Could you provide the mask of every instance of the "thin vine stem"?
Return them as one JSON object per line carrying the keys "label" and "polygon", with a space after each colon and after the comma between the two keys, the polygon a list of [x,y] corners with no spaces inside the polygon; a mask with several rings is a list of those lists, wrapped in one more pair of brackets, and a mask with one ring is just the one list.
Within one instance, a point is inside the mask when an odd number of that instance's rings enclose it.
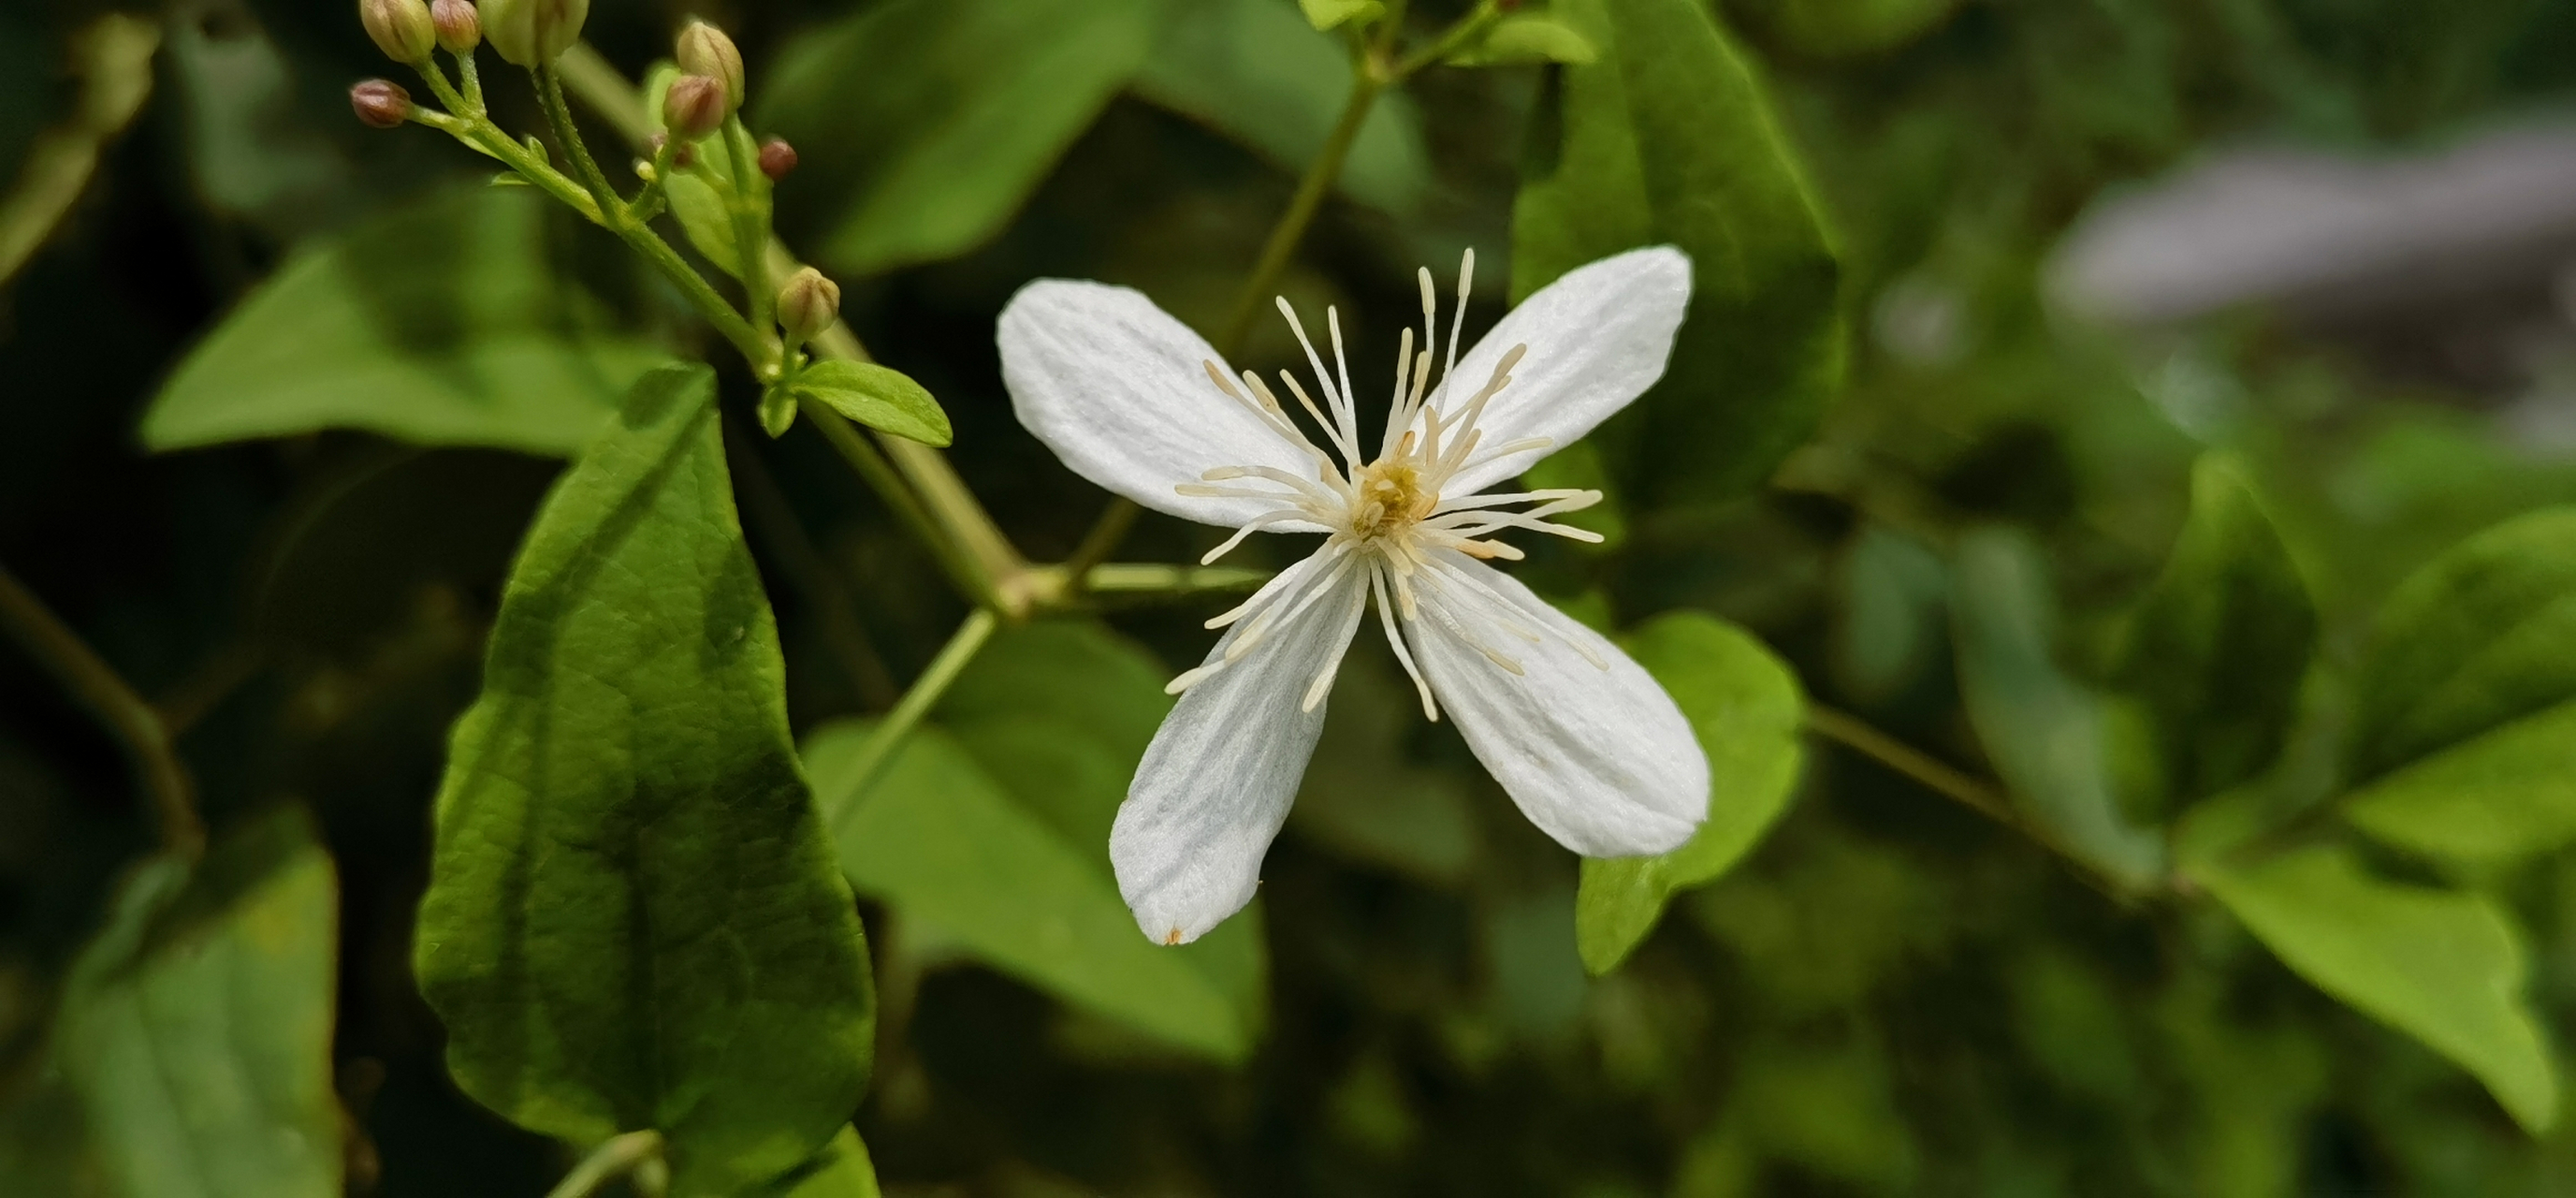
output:
{"label": "thin vine stem", "polygon": [[580,1162],[548,1193],[547,1198],[593,1198],[617,1180],[636,1176],[662,1161],[665,1141],[658,1131],[643,1130],[618,1135],[602,1143]]}
{"label": "thin vine stem", "polygon": [[2042,827],[2024,818],[2003,791],[1895,738],[1854,715],[1831,706],[1810,701],[1805,722],[1809,729],[1858,753],[2028,839],[2072,865],[2087,884],[2113,898],[2124,902],[2135,896]]}
{"label": "thin vine stem", "polygon": [[[898,437],[878,433],[872,437],[880,459],[891,462],[910,492],[901,499],[883,476],[861,469],[862,477],[902,513],[908,503],[928,519],[916,528],[936,531],[924,538],[945,563],[955,561],[960,568],[950,571],[968,596],[1016,618],[1027,615],[1040,599],[1026,563],[938,450]],[[636,145],[642,146],[653,128],[635,86],[586,43],[573,46],[553,68],[568,89]],[[856,467],[866,458],[849,452],[850,440],[828,431],[837,428],[855,438],[869,438],[827,408],[806,403],[799,408]],[[812,342],[818,354],[862,362],[874,360],[845,324],[837,324]],[[782,242],[772,238],[768,246],[770,276],[790,277],[801,265]]]}
{"label": "thin vine stem", "polygon": [[153,805],[163,845],[172,852],[193,858],[202,851],[206,835],[188,772],[177,756],[168,728],[157,711],[11,573],[0,567],[0,627],[16,640],[120,741]]}
{"label": "thin vine stem", "polygon": [[864,795],[890,761],[898,748],[987,642],[1000,620],[991,608],[974,609],[860,748],[848,782],[839,795],[826,798],[827,810],[836,811]]}

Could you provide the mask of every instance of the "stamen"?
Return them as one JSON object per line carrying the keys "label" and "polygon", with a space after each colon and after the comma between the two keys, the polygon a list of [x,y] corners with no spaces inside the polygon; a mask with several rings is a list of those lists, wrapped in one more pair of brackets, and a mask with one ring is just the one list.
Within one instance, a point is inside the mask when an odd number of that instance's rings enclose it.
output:
{"label": "stamen", "polygon": [[1337,421],[1327,420],[1289,370],[1280,370],[1280,377],[1301,405],[1316,421],[1343,456],[1351,471],[1356,472],[1362,464],[1358,458],[1355,445],[1345,439]]}
{"label": "stamen", "polygon": [[1427,720],[1437,723],[1439,715],[1430,686],[1408,650],[1394,623],[1394,615],[1388,596],[1385,570],[1372,568],[1370,580],[1384,633],[1395,656],[1415,685]]}
{"label": "stamen", "polygon": [[1326,664],[1310,685],[1301,703],[1301,712],[1312,712],[1327,694],[1346,655],[1347,645],[1365,609],[1369,596],[1367,589],[1354,586],[1352,590],[1352,601],[1341,621],[1342,631],[1339,640],[1346,651],[1329,654]]}
{"label": "stamen", "polygon": [[1470,246],[1463,255],[1457,290],[1457,302],[1447,354],[1442,373],[1442,385],[1454,371],[1473,273],[1474,251]]}
{"label": "stamen", "polygon": [[1276,524],[1311,518],[1303,509],[1281,509],[1263,515],[1245,524],[1221,544],[1207,552],[1200,560],[1200,565],[1210,565],[1238,546],[1254,532]]}
{"label": "stamen", "polygon": [[[1355,448],[1359,442],[1355,398],[1349,379],[1348,366],[1339,325],[1337,306],[1327,306],[1328,327],[1334,350],[1340,389],[1337,396],[1328,388],[1327,398],[1339,421],[1347,443]],[[1359,464],[1354,455],[1352,462],[1354,470]]]}
{"label": "stamen", "polygon": [[1295,312],[1283,296],[1274,296],[1275,302],[1278,309],[1289,322],[1307,357],[1320,387],[1326,391],[1328,400],[1338,404],[1344,401],[1335,394],[1330,379],[1326,374],[1319,356]]}

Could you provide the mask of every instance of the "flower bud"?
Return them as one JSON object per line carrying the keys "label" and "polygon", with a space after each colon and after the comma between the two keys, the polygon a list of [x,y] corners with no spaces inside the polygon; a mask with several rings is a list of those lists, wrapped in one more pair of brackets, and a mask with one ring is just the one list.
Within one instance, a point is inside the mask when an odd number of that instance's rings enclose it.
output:
{"label": "flower bud", "polygon": [[382,52],[395,61],[409,64],[424,61],[435,46],[435,32],[426,0],[359,0],[359,14],[365,30]]}
{"label": "flower bud", "polygon": [[412,112],[412,101],[405,89],[387,80],[371,79],[355,84],[349,92],[352,106],[358,118],[370,127],[387,129],[401,126]]}
{"label": "flower bud", "polygon": [[703,21],[694,21],[682,31],[676,42],[675,61],[683,73],[716,79],[724,85],[728,115],[740,108],[745,96],[745,78],[743,61],[737,46],[723,31]]}
{"label": "flower bud", "polygon": [[[672,155],[672,164],[675,168],[685,170],[693,166],[695,162],[695,146],[683,142]],[[664,132],[655,132],[647,141],[648,155],[657,162],[668,141],[668,134]]]}
{"label": "flower bud", "polygon": [[685,75],[673,81],[666,93],[663,108],[664,124],[673,136],[685,142],[705,137],[722,126],[728,114],[724,85],[719,80],[699,75]]}
{"label": "flower bud", "polygon": [[482,35],[479,15],[472,0],[433,0],[430,10],[439,45],[454,55],[471,54],[480,43]]}
{"label": "flower bud", "polygon": [[481,12],[484,37],[506,62],[532,69],[550,64],[579,39],[588,13],[589,0],[484,0]]}
{"label": "flower bud", "polygon": [[770,138],[760,146],[757,157],[758,167],[763,174],[774,183],[781,180],[794,169],[798,161],[797,153],[791,145],[783,139]]}
{"label": "flower bud", "polygon": [[804,267],[792,276],[782,288],[777,299],[778,323],[796,341],[809,340],[830,328],[837,319],[841,296],[838,286],[811,267]]}

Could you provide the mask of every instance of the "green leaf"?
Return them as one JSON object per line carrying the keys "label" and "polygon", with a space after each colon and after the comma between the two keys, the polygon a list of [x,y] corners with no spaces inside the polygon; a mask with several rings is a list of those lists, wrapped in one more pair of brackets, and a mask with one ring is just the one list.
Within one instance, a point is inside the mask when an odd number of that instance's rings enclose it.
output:
{"label": "green leaf", "polygon": [[1708,819],[1685,845],[1663,856],[1584,860],[1576,909],[1577,944],[1586,969],[1597,976],[1615,968],[1652,929],[1673,892],[1715,880],[1745,856],[1783,812],[1794,790],[1801,759],[1802,695],[1793,673],[1759,640],[1738,627],[1703,613],[1678,611],[1640,626],[1627,644],[1632,654],[1675,699],[1710,761],[1712,787]]}
{"label": "green leaf", "polygon": [[853,1128],[845,1125],[830,1142],[797,1176],[791,1188],[781,1190],[781,1198],[883,1198],[867,1147]]}
{"label": "green leaf", "polygon": [[998,781],[1075,845],[1104,852],[1110,829],[1142,753],[1177,700],[1163,692],[1170,672],[1149,651],[1092,620],[1046,620],[1002,630],[955,681],[938,706],[938,718]]}
{"label": "green leaf", "polygon": [[[1316,35],[1283,0],[1194,0],[1176,9],[1132,87],[1139,96],[1198,121],[1246,145],[1286,171],[1302,171],[1322,149],[1345,104],[1351,85],[1351,57],[1337,39]],[[1338,180],[1340,191],[1361,202],[1399,215],[1415,211],[1433,186],[1419,113],[1406,95],[1381,94],[1360,128]]]}
{"label": "green leaf", "polygon": [[2292,970],[2331,996],[2423,1042],[2475,1075],[2518,1122],[2536,1135],[2555,1120],[2559,1085],[2543,1034],[2526,997],[2528,955],[2520,931],[2501,907],[2486,896],[2393,882],[2368,873],[2347,844],[2314,844],[2260,856],[2239,847],[2246,822],[2234,798],[2203,806],[2185,826],[2177,849],[2185,875],[2210,891]]}
{"label": "green leaf", "polygon": [[106,929],[81,955],[66,985],[54,1059],[80,1102],[87,1154],[105,1193],[135,1198],[332,1198],[342,1192],[340,1110],[332,1085],[332,1035],[337,986],[337,889],[333,868],[300,811],[285,808],[224,839],[196,868],[168,857],[148,862],[124,886]]}
{"label": "green leaf", "polygon": [[1577,30],[1558,19],[1543,13],[1516,13],[1495,23],[1475,43],[1449,55],[1444,61],[1451,65],[1469,67],[1550,62],[1587,65],[1598,61],[1600,51]]}
{"label": "green leaf", "polygon": [[456,725],[439,797],[432,882],[420,910],[413,965],[424,995],[448,1027],[448,1067],[465,1092],[524,1127],[583,1144],[650,1127],[669,1138],[675,1193],[730,1193],[793,1169],[835,1134],[865,1091],[874,1014],[862,931],[789,741],[774,621],[738,526],[706,367],[666,367],[640,380],[618,423],[556,484],[516,560],[488,648],[483,692]]}
{"label": "green leaf", "polygon": [[[1046,620],[1006,630],[996,635],[944,695],[937,718],[1020,805],[1053,827],[1104,880],[1114,884],[1106,849],[1110,828],[1148,743],[1177,700],[1162,691],[1171,671],[1149,651],[1094,620]],[[1266,963],[1258,898],[1250,909],[1191,944],[1158,950],[1188,962],[1233,1003],[1241,1023],[1256,1035],[1266,1022]]]}
{"label": "green leaf", "polygon": [[1827,57],[1868,54],[1892,49],[1913,41],[1946,19],[1958,6],[1958,0],[1758,0],[1746,8],[1762,15],[1755,19],[1771,28],[1786,44],[1805,55]]}
{"label": "green leaf", "polygon": [[2128,823],[2112,766],[2110,714],[2104,698],[2063,673],[2052,656],[2058,614],[2038,549],[2020,532],[1986,528],[1963,536],[1954,550],[1951,579],[1953,630],[1960,688],[1967,714],[1997,771],[2018,802],[2106,874],[2132,887],[2145,887],[2162,871],[2164,850],[2156,834]]}
{"label": "green leaf", "polygon": [[1329,31],[1346,23],[1356,20],[1366,23],[1375,20],[1384,13],[1384,7],[1380,0],[1298,0],[1299,7],[1311,27],[1317,31]]}
{"label": "green leaf", "polygon": [[2505,724],[2398,769],[2343,800],[2345,815],[2359,828],[2385,843],[2475,866],[2502,866],[2576,842],[2576,700]]}
{"label": "green leaf", "polygon": [[2143,699],[2174,799],[2197,800],[2234,786],[2264,769],[2279,753],[2295,716],[2299,692],[2318,638],[2315,604],[2276,526],[2265,511],[2240,463],[2227,455],[2205,455],[2193,468],[2191,512],[2163,572],[2136,612],[2119,680]]}
{"label": "green leaf", "polygon": [[327,238],[306,243],[184,360],[143,417],[140,436],[149,448],[162,451],[352,427],[427,445],[481,445],[552,455],[571,455],[602,430],[627,387],[668,353],[607,328],[600,304],[557,268],[563,245],[548,198],[529,190],[475,187],[445,192]]}
{"label": "green leaf", "polygon": [[951,445],[953,433],[946,413],[926,390],[903,373],[878,364],[832,359],[814,363],[796,376],[791,386],[798,393],[819,400],[854,422],[934,446]]}
{"label": "green leaf", "polygon": [[1516,301],[1579,265],[1637,246],[1673,243],[1693,258],[1694,293],[1666,376],[1642,401],[1598,433],[1619,472],[1639,485],[1628,498],[1639,505],[1723,500],[1749,491],[1810,434],[1841,377],[1845,334],[1836,303],[1838,261],[1815,200],[1757,79],[1699,0],[1557,0],[1550,12],[1599,51],[1597,61],[1558,70],[1535,113],[1514,212],[1512,293]]}
{"label": "green leaf", "polygon": [[998,233],[1070,146],[1146,59],[1162,9],[1158,0],[888,0],[799,40],[769,72],[753,126],[775,132],[799,148],[801,164],[784,223],[810,229],[822,260],[842,276],[862,276],[971,251]]}
{"label": "green leaf", "polygon": [[[1252,1032],[1230,1001],[1184,954],[1154,944],[1143,935],[1105,870],[1006,793],[944,729],[917,726],[862,793],[852,775],[875,723],[843,720],[817,729],[806,741],[806,762],[828,807],[843,870],[860,891],[883,899],[1002,969],[1081,1006],[1220,1061],[1239,1061],[1251,1052]],[[1089,856],[1105,856],[1105,844],[1093,844]]]}
{"label": "green leaf", "polygon": [[2353,774],[2360,781],[2576,697],[2576,507],[2532,512],[2476,534],[2444,553],[2398,586],[2385,605],[2360,677],[2353,731]]}

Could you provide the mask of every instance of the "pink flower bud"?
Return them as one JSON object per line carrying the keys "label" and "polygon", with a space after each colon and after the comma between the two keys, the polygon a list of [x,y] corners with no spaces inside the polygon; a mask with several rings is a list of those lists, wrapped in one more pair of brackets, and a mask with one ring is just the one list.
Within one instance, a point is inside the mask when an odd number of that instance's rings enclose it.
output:
{"label": "pink flower bud", "polygon": [[480,43],[482,36],[478,12],[471,0],[433,0],[430,10],[439,45],[453,54],[463,55],[472,53]]}
{"label": "pink flower bud", "polygon": [[706,76],[686,75],[674,80],[666,94],[663,109],[664,125],[674,136],[684,141],[691,141],[707,136],[722,126],[730,112],[723,82]]}
{"label": "pink flower bud", "polygon": [[782,179],[797,166],[798,156],[793,147],[783,139],[770,138],[761,145],[758,152],[758,166],[761,172],[774,183]]}
{"label": "pink flower bud", "polygon": [[398,127],[404,123],[412,111],[412,101],[405,89],[387,80],[371,79],[353,85],[350,95],[352,106],[358,118],[371,127],[382,129]]}

